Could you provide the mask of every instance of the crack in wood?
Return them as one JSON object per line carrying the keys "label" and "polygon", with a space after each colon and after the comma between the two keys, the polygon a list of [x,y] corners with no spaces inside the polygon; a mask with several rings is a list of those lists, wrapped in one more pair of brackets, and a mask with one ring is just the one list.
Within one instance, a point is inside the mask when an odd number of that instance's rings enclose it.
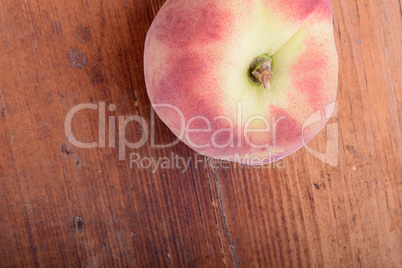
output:
{"label": "crack in wood", "polygon": [[[214,171],[213,167],[208,166],[212,175],[215,184],[217,189],[215,189],[216,197],[218,203],[217,205],[215,201],[211,182],[209,172],[208,173],[208,178],[211,197],[211,200],[213,204],[214,213],[221,244],[225,265],[226,266],[225,256],[222,237],[221,232],[219,225],[218,216],[215,207],[219,206],[220,211],[222,214],[224,233],[227,239],[232,257],[235,267],[240,267],[234,245],[233,240],[230,235],[229,227],[225,210],[223,205],[222,194],[222,188],[215,170]],[[204,156],[204,158],[205,165],[208,162]]]}

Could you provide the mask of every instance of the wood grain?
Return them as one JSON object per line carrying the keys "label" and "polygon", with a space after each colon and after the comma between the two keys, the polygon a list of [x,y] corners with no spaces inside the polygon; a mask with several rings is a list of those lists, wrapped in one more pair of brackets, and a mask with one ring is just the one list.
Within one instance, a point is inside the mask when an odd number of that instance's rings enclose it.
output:
{"label": "wood grain", "polygon": [[[329,122],[339,126],[339,163],[335,168],[323,163],[303,149],[275,165],[258,169],[232,164],[216,167],[209,159],[198,156],[181,142],[168,150],[154,148],[149,141],[139,149],[127,149],[125,161],[119,161],[119,147],[83,149],[72,145],[66,136],[64,124],[68,112],[77,105],[85,103],[115,105],[116,111],[107,111],[107,116],[142,116],[151,125],[151,107],[146,94],[142,64],[144,40],[149,26],[164,1],[134,0],[99,1],[93,0],[50,1],[46,0],[1,0],[0,8],[0,266],[141,266],[146,267],[183,266],[234,267],[245,266],[396,267],[401,266],[402,187],[401,80],[402,9],[399,0],[375,1],[337,0],[333,1],[335,34],[340,62],[338,101],[339,114]],[[81,142],[99,141],[98,111],[87,110],[76,114],[73,123],[73,134]],[[189,167],[159,169],[131,167],[128,157],[131,152],[152,158],[174,157],[191,161]],[[156,118],[155,139],[157,143],[168,143],[175,140],[173,134]],[[127,140],[133,142],[141,139],[142,131],[136,123],[130,123],[126,130]],[[308,145],[321,151],[325,148],[326,136],[324,131]]]}

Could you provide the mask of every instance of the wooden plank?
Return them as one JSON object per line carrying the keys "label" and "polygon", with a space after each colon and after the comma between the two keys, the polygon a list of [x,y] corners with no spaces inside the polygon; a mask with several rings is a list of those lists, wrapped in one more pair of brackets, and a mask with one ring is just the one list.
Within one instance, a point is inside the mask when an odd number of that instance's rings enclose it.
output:
{"label": "wooden plank", "polygon": [[[401,189],[402,185],[401,88],[400,45],[402,41],[401,6],[397,0],[367,3],[351,0],[334,0],[334,22],[340,65],[338,100],[339,114],[329,121],[332,126],[339,128],[339,164],[333,167],[322,162],[303,149],[281,161],[263,168],[249,168],[236,164],[213,165],[211,160],[197,155],[181,142],[169,149],[156,149],[149,140],[140,148],[126,150],[124,161],[119,160],[119,134],[112,138],[116,146],[109,146],[109,127],[114,124],[116,134],[120,122],[134,115],[143,117],[150,129],[152,124],[150,103],[146,94],[142,64],[144,40],[151,22],[164,1],[125,0],[107,1],[87,1],[5,0],[0,3],[0,266],[208,266],[213,267],[264,266],[372,266],[389,267],[401,265]],[[81,110],[73,118],[72,133],[77,140],[89,143],[104,138],[99,132],[101,106],[105,104],[105,148],[80,148],[72,144],[65,132],[65,120],[71,109],[81,104],[97,105],[95,110]],[[166,144],[175,140],[174,134],[156,117],[154,131],[156,144]],[[125,134],[127,141],[136,142],[142,138],[144,127],[137,123],[129,122]],[[308,145],[319,151],[324,151],[327,137],[325,130]],[[153,161],[170,160],[170,166],[156,168]],[[115,118],[117,124],[109,123],[109,118]],[[107,110],[112,103],[116,109]]]}
{"label": "wooden plank", "polygon": [[[2,147],[5,155],[2,159],[2,208],[5,226],[2,232],[2,252],[7,258],[1,258],[4,264],[18,264],[25,260],[25,264],[42,265],[137,265],[164,266],[182,264],[223,263],[221,248],[207,183],[203,179],[207,174],[164,170],[152,173],[147,169],[130,168],[129,161],[118,161],[118,148],[79,149],[70,144],[64,131],[64,120],[70,109],[79,104],[106,102],[117,106],[114,116],[140,115],[148,119],[151,109],[145,93],[141,63],[144,38],[151,19],[139,19],[139,15],[152,10],[149,4],[123,1],[106,4],[99,1],[91,3],[82,1],[58,3],[46,1],[6,1],[1,8],[5,34],[2,39],[3,52],[1,56],[2,68],[1,94],[6,111],[2,121]],[[86,110],[77,114],[73,122],[73,134],[79,140],[85,142],[97,141],[98,135],[98,112]],[[154,152],[146,147],[135,152],[143,156],[171,156],[167,151]],[[127,140],[134,141],[141,137],[133,123],[127,130]],[[185,145],[175,146],[175,155],[187,158],[190,153]],[[81,234],[75,228],[75,217],[82,219]],[[174,136],[165,128],[158,134],[169,139]],[[200,201],[199,196],[207,197]]]}
{"label": "wooden plank", "polygon": [[[396,64],[402,58],[396,46],[402,42],[401,36],[400,9],[395,2],[362,3],[351,1],[334,2],[335,30],[340,61],[339,102],[339,118],[335,121],[331,120],[330,124],[339,124],[340,143],[339,152],[339,166],[333,168],[324,164],[310,155],[304,148],[286,159],[284,167],[274,166],[267,170],[244,170],[237,164],[228,169],[213,169],[222,186],[224,205],[239,262],[246,265],[268,264],[272,266],[359,266],[390,267],[400,264],[401,233],[398,227],[401,223],[401,146],[400,123],[401,77],[401,67]],[[325,131],[311,142],[311,147],[324,151],[326,138]]]}

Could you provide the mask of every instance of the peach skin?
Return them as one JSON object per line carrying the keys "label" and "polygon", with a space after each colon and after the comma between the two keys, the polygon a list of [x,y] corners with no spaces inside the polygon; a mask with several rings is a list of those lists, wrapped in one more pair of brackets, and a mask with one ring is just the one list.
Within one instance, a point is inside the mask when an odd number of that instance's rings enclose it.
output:
{"label": "peach skin", "polygon": [[[254,1],[204,0],[168,0],[158,13],[148,32],[145,44],[144,59],[145,78],[148,96],[158,116],[184,143],[203,155],[253,165],[263,165],[282,158],[298,150],[322,130],[328,120],[324,112],[331,114],[336,97],[338,70],[338,60],[334,41],[331,2],[327,0],[258,0]],[[323,115],[319,122],[306,126],[305,122],[316,112]]]}

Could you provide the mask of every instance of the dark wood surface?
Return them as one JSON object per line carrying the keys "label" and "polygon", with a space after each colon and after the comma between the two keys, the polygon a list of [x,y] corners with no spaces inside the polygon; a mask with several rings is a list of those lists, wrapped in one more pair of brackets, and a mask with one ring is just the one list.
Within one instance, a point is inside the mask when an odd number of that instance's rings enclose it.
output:
{"label": "dark wood surface", "polygon": [[[215,267],[260,266],[401,267],[401,186],[401,145],[401,51],[402,38],[401,7],[399,0],[373,1],[337,0],[333,1],[335,34],[340,62],[339,89],[339,115],[329,122],[339,126],[339,165],[333,167],[322,162],[303,149],[275,165],[262,169],[246,168],[236,164],[214,167],[206,157],[195,163],[196,154],[181,142],[170,149],[154,149],[149,141],[139,149],[127,149],[125,162],[118,159],[119,148],[79,148],[71,144],[66,136],[64,124],[68,112],[77,105],[86,103],[116,105],[115,112],[107,112],[107,116],[143,116],[149,124],[151,108],[146,94],[143,71],[143,49],[146,32],[164,0],[80,0],[60,1],[38,0],[0,0],[0,266],[204,266]],[[156,158],[176,156],[192,161],[187,171],[179,168],[162,169],[130,168],[129,153]],[[85,110],[76,114],[72,126],[74,137],[83,142],[98,141],[98,111]],[[156,118],[155,140],[159,143],[174,141],[174,135]],[[141,139],[142,131],[136,123],[129,123],[126,132],[127,139],[133,142]],[[326,136],[324,131],[308,145],[319,150],[325,149]]]}

